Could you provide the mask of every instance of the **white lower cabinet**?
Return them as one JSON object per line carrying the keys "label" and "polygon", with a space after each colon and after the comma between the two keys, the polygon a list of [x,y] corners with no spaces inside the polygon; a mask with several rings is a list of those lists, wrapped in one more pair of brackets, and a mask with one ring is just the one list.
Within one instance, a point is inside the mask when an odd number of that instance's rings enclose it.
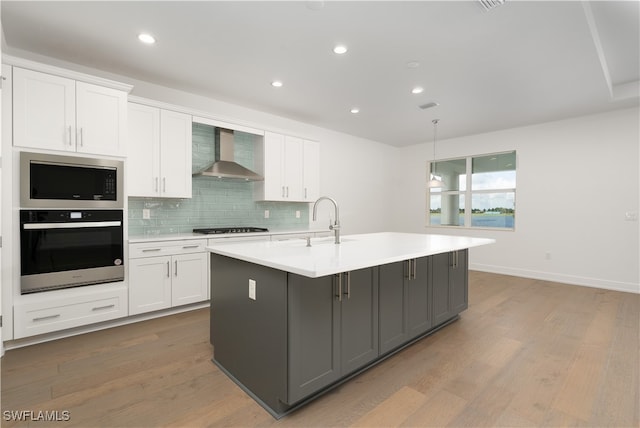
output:
{"label": "white lower cabinet", "polygon": [[204,249],[206,245],[206,239],[196,240],[167,241],[130,244],[129,249],[129,314],[134,315],[207,300],[208,286],[207,275],[207,254]]}
{"label": "white lower cabinet", "polygon": [[14,340],[27,337],[119,318],[127,316],[127,286],[119,282],[119,285],[108,284],[89,286],[23,296],[14,305]]}

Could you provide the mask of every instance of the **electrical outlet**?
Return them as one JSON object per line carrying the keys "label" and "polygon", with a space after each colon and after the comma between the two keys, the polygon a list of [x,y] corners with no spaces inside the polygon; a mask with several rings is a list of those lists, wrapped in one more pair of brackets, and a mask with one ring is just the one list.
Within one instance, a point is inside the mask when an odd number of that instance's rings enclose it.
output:
{"label": "electrical outlet", "polygon": [[295,213],[295,217],[299,219],[301,215],[301,213],[298,209]]}
{"label": "electrical outlet", "polygon": [[270,215],[269,210],[265,210],[264,213],[264,218],[267,219],[271,216]]}
{"label": "electrical outlet", "polygon": [[626,212],[625,215],[625,220],[628,221],[637,221],[638,219],[638,213],[636,212]]}
{"label": "electrical outlet", "polygon": [[252,279],[249,279],[249,298],[253,300],[256,300],[256,281]]}
{"label": "electrical outlet", "polygon": [[142,215],[143,219],[150,219],[150,209],[143,209],[142,211]]}

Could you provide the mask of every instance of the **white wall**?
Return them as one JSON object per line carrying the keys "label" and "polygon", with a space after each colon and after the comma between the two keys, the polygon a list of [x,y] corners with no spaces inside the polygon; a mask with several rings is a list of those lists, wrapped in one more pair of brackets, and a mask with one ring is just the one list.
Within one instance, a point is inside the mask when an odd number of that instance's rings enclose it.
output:
{"label": "white wall", "polygon": [[[401,171],[395,184],[404,191],[396,193],[392,221],[395,229],[401,231],[458,234],[496,238],[496,244],[471,250],[471,262],[474,269],[626,291],[640,292],[639,222],[625,220],[625,212],[639,212],[639,181],[640,111],[636,108],[466,137],[437,142],[437,159],[513,150],[517,152],[516,231],[463,230],[448,228],[425,228],[426,192],[426,164],[432,157],[433,143],[426,143],[399,150],[396,169]],[[551,257],[548,261],[545,256],[548,251]]]}

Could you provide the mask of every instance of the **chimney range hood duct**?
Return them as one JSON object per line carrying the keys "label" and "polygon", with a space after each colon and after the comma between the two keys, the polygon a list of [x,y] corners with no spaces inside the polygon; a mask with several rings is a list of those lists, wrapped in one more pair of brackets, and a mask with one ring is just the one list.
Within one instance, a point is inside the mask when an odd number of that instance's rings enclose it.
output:
{"label": "chimney range hood duct", "polygon": [[193,174],[195,176],[208,176],[223,179],[239,181],[263,181],[263,177],[235,162],[234,159],[234,131],[227,129],[215,127],[215,162],[203,170]]}

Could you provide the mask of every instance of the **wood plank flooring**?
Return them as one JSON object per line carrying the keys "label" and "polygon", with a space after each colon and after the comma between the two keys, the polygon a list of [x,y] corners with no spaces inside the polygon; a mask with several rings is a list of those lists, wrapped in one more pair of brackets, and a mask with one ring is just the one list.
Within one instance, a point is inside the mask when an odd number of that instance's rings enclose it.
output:
{"label": "wood plank flooring", "polygon": [[[453,324],[417,343],[278,422],[251,399],[211,363],[212,348],[208,341],[208,310],[200,310],[8,351],[2,360],[2,426],[158,427],[251,426],[321,427],[354,426],[362,427],[493,426],[517,427],[546,426],[639,427],[640,295],[477,272],[470,272],[469,309]],[[61,420],[68,410],[69,421],[43,422],[8,420],[8,411],[32,411],[35,419],[40,411],[57,411]]]}

